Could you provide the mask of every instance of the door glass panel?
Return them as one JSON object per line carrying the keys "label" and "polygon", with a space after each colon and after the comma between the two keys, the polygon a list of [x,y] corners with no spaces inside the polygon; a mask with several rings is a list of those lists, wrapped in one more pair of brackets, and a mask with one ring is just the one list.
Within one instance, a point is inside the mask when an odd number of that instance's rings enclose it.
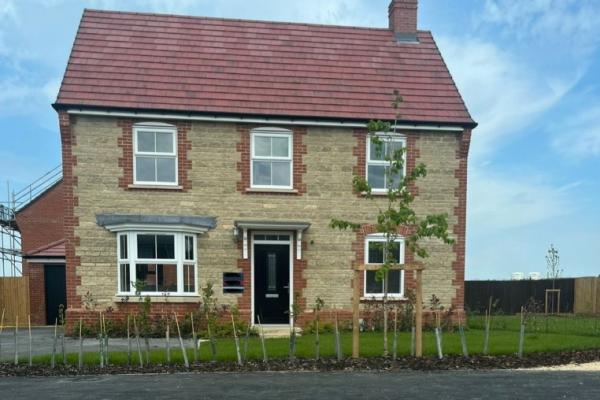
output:
{"label": "door glass panel", "polygon": [[269,253],[267,257],[267,291],[276,291],[277,287],[276,280],[276,272],[277,268],[276,259],[276,253]]}

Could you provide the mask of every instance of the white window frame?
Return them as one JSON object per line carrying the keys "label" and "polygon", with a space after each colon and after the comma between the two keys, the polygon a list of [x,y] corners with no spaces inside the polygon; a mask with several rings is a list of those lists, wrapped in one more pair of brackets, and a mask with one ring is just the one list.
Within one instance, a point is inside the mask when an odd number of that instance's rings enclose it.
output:
{"label": "white window frame", "polygon": [[[177,267],[177,291],[173,292],[141,292],[141,296],[160,296],[166,293],[171,296],[183,296],[198,297],[198,257],[197,234],[193,233],[165,231],[127,231],[117,233],[117,296],[130,296],[135,295],[135,283],[137,278],[136,264],[175,264]],[[146,259],[138,258],[137,253],[137,235],[165,235],[174,236],[174,259]],[[184,265],[193,265],[194,269],[194,292],[184,292]],[[121,291],[121,279],[120,266],[125,263],[129,263],[130,275],[130,292],[125,292]],[[193,237],[194,260],[185,260],[185,237]],[[121,238],[124,234],[127,238],[127,259],[120,259],[121,249]]]}
{"label": "white window frame", "polygon": [[[250,143],[251,147],[250,172],[250,184],[251,188],[262,189],[285,189],[292,190],[294,185],[293,178],[294,165],[293,160],[293,132],[289,130],[281,128],[259,128],[251,131]],[[290,186],[278,185],[254,185],[254,178],[253,169],[254,161],[290,161]],[[287,137],[289,146],[288,157],[281,157],[271,156],[267,157],[255,155],[255,137]]]}
{"label": "white window frame", "polygon": [[[406,176],[406,161],[407,157],[406,152],[407,144],[405,135],[392,133],[378,132],[373,135],[380,137],[379,138],[383,141],[402,143],[402,146],[405,150],[403,154],[403,176]],[[371,135],[367,135],[366,158],[365,180],[368,182],[369,172],[369,166],[381,166],[388,167],[390,162],[383,160],[370,160],[372,143],[371,139]],[[388,188],[380,189],[382,188],[372,188],[372,192],[383,194],[388,192]],[[384,184],[387,185],[387,177],[384,177]]]}
{"label": "white window frame", "polygon": [[[386,240],[385,234],[378,233],[366,236],[364,247],[364,265],[384,265],[381,263],[369,263],[369,243],[374,242],[385,242]],[[404,270],[400,270],[400,293],[388,293],[388,298],[404,299],[405,289],[405,277]],[[401,265],[405,263],[405,241],[403,236],[397,236],[393,241],[400,244],[400,254],[398,262]],[[364,271],[363,292],[365,298],[374,298],[379,299],[383,298],[383,293],[367,293],[367,271]]]}
{"label": "white window frame", "polygon": [[[145,123],[143,124],[136,124],[133,128],[133,179],[134,185],[157,186],[178,186],[178,137],[177,127],[171,125],[159,123]],[[141,181],[137,179],[137,163],[136,161],[138,157],[171,158],[175,160],[175,182]],[[168,133],[172,134],[173,140],[173,152],[146,152],[138,151],[138,133],[141,131],[147,131],[164,133]],[[158,177],[158,171],[155,171],[157,179]]]}

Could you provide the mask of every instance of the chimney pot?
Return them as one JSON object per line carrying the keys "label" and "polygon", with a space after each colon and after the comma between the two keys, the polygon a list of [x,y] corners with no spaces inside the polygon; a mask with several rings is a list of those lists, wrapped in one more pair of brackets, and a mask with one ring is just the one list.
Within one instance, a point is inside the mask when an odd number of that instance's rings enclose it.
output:
{"label": "chimney pot", "polygon": [[417,18],[418,0],[392,0],[389,7],[389,27],[395,34],[397,41],[402,42],[417,42]]}

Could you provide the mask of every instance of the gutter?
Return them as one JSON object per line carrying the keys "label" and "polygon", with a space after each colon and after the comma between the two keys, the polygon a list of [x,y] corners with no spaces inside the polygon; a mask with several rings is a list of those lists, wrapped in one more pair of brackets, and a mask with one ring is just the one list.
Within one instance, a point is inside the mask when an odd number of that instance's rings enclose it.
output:
{"label": "gutter", "polygon": [[[141,111],[135,109],[105,108],[92,106],[70,105],[54,103],[53,108],[57,111],[65,111],[71,115],[106,116],[128,118],[133,118],[175,120],[240,123],[275,125],[294,125],[328,127],[363,128],[367,126],[367,121],[356,119],[342,119],[338,120],[325,118],[314,119],[299,117],[290,117],[255,115],[242,116],[235,114],[224,114],[192,113],[150,109]],[[476,127],[477,123],[446,123],[419,121],[405,121],[395,127],[402,129],[408,129],[438,131],[448,131],[461,132],[466,129],[472,129]]]}

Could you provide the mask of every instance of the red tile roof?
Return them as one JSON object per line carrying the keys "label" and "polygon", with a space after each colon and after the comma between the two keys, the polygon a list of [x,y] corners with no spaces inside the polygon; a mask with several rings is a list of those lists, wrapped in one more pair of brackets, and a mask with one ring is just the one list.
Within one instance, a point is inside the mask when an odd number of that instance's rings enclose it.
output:
{"label": "red tile roof", "polygon": [[207,113],[348,119],[393,119],[394,113],[391,104],[393,90],[398,89],[405,100],[400,111],[404,121],[469,124],[473,122],[457,89],[430,32],[418,31],[419,43],[396,43],[391,29],[381,29],[239,20],[90,10],[86,10],[83,15],[57,101],[56,107],[81,106]]}
{"label": "red tile roof", "polygon": [[37,249],[31,251],[23,255],[27,258],[28,257],[65,257],[65,239],[61,239],[61,240],[45,245]]}

